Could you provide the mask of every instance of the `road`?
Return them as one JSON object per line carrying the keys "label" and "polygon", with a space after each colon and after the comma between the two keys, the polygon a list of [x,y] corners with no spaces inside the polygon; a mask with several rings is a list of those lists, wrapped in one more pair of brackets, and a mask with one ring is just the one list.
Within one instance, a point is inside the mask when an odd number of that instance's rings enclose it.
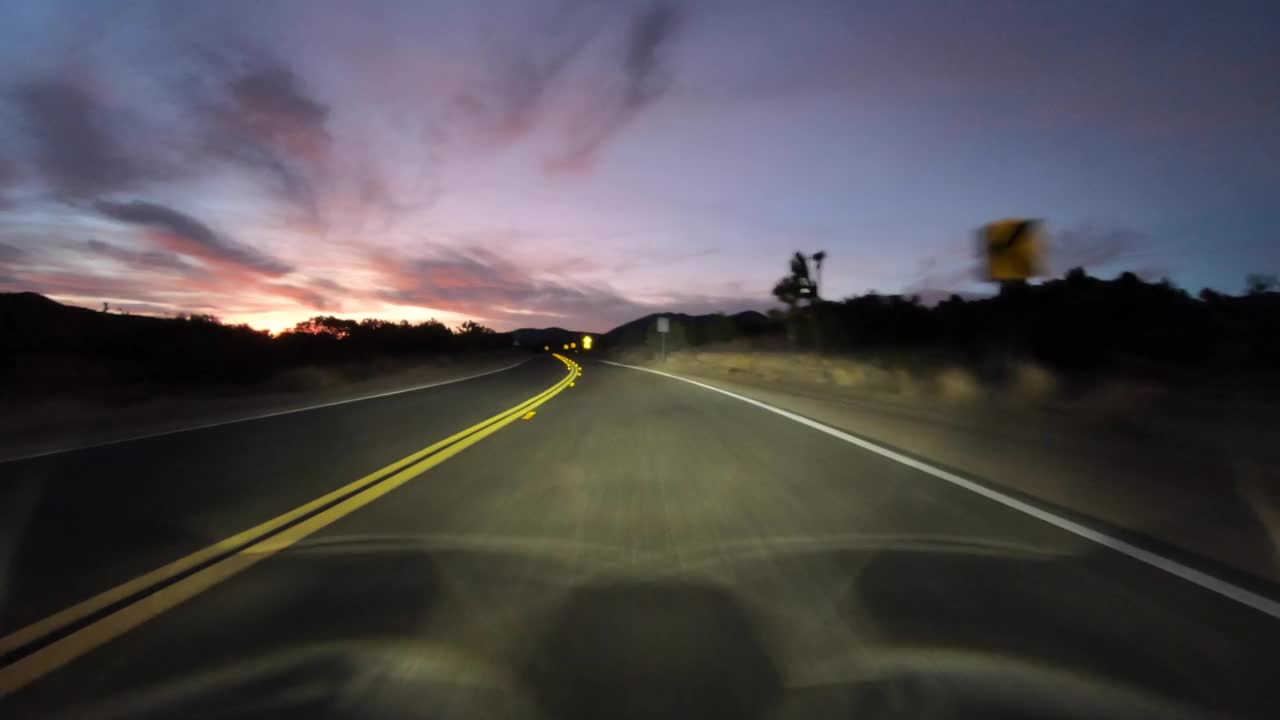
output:
{"label": "road", "polygon": [[741,400],[658,375],[592,361],[566,363],[544,354],[508,371],[426,390],[2,464],[5,580],[0,601],[0,713],[10,717],[155,712],[156,717],[188,715],[172,702],[207,708],[231,698],[251,713],[336,707],[470,707],[568,717],[621,714],[803,716],[858,702],[848,690],[885,678],[914,679],[877,693],[873,707],[914,716],[969,695],[999,695],[1005,703],[1151,702],[1266,718],[1275,708],[1274,658],[1280,647],[1280,620],[954,483]]}

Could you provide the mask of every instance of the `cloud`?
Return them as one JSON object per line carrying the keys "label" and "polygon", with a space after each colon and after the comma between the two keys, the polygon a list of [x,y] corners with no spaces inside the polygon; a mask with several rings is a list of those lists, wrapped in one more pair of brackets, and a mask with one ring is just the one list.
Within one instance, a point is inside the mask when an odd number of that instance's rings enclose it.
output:
{"label": "cloud", "polygon": [[673,7],[663,2],[657,2],[633,19],[626,46],[626,54],[623,66],[626,78],[624,105],[634,107],[642,105],[665,90],[669,80],[658,76],[657,54],[660,47],[668,40],[680,18]]}
{"label": "cloud", "polygon": [[196,269],[182,260],[178,254],[169,252],[155,251],[136,251],[111,244],[95,239],[91,239],[86,242],[87,249],[96,255],[114,260],[136,268],[142,267],[154,269],[190,272]]}
{"label": "cloud", "polygon": [[559,289],[556,284],[537,284],[522,271],[492,252],[479,248],[465,250],[441,249],[435,256],[404,261],[400,259],[383,259],[381,266],[393,289],[381,293],[386,300],[451,309],[465,308],[469,310],[498,305],[514,306],[539,301],[544,292],[555,293]]}
{"label": "cloud", "polygon": [[308,142],[310,138],[296,138],[298,134],[322,133],[329,112],[327,107],[311,98],[304,92],[297,76],[288,68],[281,66],[267,66],[250,71],[235,79],[231,85],[232,95],[250,127],[257,133],[287,146],[299,141]]}
{"label": "cloud", "polygon": [[[938,297],[945,299],[958,289],[973,285],[984,280],[984,265],[978,258],[958,259],[954,257],[929,257],[920,262],[918,275],[904,286],[902,291],[903,295],[919,295],[922,299]],[[956,293],[965,296],[967,293]]]}
{"label": "cloud", "polygon": [[505,328],[565,323],[564,318],[569,318],[582,329],[607,329],[641,316],[660,311],[699,313],[724,312],[767,308],[771,304],[762,297],[727,297],[673,293],[659,301],[637,301],[602,285],[576,284],[534,278],[524,269],[488,250],[472,248],[468,250],[442,250],[433,256],[409,260],[383,258],[379,266],[388,289],[377,292],[378,299],[395,304],[421,306],[477,318]]}
{"label": "cloud", "polygon": [[149,301],[153,298],[150,288],[140,288],[135,278],[92,276],[66,271],[34,272],[17,271],[11,274],[5,284],[11,291],[33,291],[56,298],[61,297],[116,300]]}
{"label": "cloud", "polygon": [[526,3],[520,12],[511,13],[514,21],[504,29],[486,23],[475,42],[490,54],[486,60],[473,64],[482,71],[452,95],[451,109],[461,120],[463,134],[473,134],[478,129],[482,137],[501,146],[530,134],[551,101],[553,92],[571,67],[582,56],[613,14],[608,8],[583,2],[553,3]]}
{"label": "cloud", "polygon": [[275,276],[289,273],[293,270],[289,265],[251,248],[221,237],[196,219],[162,205],[138,201],[123,203],[100,201],[93,205],[98,212],[120,222],[148,227],[159,232],[157,239],[176,252],[216,264],[235,266],[258,274]]}
{"label": "cloud", "polygon": [[305,309],[324,311],[338,311],[342,304],[330,294],[323,293],[315,289],[292,284],[277,283],[263,287],[264,290],[278,297],[287,298]]}
{"label": "cloud", "polygon": [[1054,232],[1051,238],[1049,257],[1053,275],[1061,275],[1071,268],[1082,267],[1091,272],[1107,269],[1120,269],[1133,271],[1143,275],[1157,275],[1161,272],[1154,267],[1152,254],[1153,244],[1152,238],[1145,233],[1122,226],[1101,227],[1091,224],[1081,224]]}
{"label": "cloud", "polygon": [[327,127],[330,108],[310,96],[298,75],[282,62],[255,60],[246,67],[244,62],[231,63],[232,67],[216,67],[211,70],[215,76],[211,97],[190,99],[193,121],[203,124],[206,151],[216,159],[232,163],[260,176],[277,196],[312,220],[317,220],[320,212],[317,184],[321,181],[329,160],[331,140]]}
{"label": "cloud", "polygon": [[45,79],[22,83],[8,93],[7,98],[15,110],[19,125],[30,142],[33,165],[48,187],[58,194],[73,197],[84,197],[131,187],[161,174],[158,169],[143,160],[139,151],[123,142],[113,127],[111,110],[80,85],[60,79]]}
{"label": "cloud", "polygon": [[312,287],[331,292],[340,293],[346,292],[346,289],[340,284],[327,278],[310,279],[310,283]]}
{"label": "cloud", "polygon": [[116,312],[126,312],[130,314],[153,316],[170,316],[178,312],[178,309],[171,305],[165,304],[159,304],[148,302],[121,302],[117,301],[112,303],[110,307],[111,311]]}
{"label": "cloud", "polygon": [[19,258],[25,254],[25,251],[20,248],[0,242],[0,263],[9,263]]}
{"label": "cloud", "polygon": [[10,204],[6,194],[10,188],[15,187],[19,184],[19,175],[16,163],[11,157],[0,156],[0,210],[6,207]]}
{"label": "cloud", "polygon": [[669,43],[683,19],[682,12],[666,2],[654,2],[631,18],[624,40],[617,84],[593,98],[593,108],[579,121],[572,144],[563,152],[549,161],[546,167],[553,172],[575,172],[589,169],[602,145],[644,108],[667,91],[671,82],[670,74],[664,72],[659,62],[660,50]]}
{"label": "cloud", "polygon": [[[0,289],[8,291],[34,291],[62,300],[95,306],[102,301],[110,301],[113,308],[127,308],[140,313],[167,314],[178,311],[236,315],[259,312],[293,312],[300,316],[315,311],[333,312],[340,310],[339,296],[301,284],[274,282],[262,276],[233,277],[226,274],[203,273],[188,267],[194,273],[181,275],[170,272],[155,272],[167,268],[138,265],[129,275],[111,274],[95,275],[63,271],[33,271],[16,269],[11,273],[0,272]],[[98,243],[92,251],[110,257],[118,255],[121,260],[137,259],[140,254],[119,247]],[[192,292],[198,293],[198,299],[193,301]]]}

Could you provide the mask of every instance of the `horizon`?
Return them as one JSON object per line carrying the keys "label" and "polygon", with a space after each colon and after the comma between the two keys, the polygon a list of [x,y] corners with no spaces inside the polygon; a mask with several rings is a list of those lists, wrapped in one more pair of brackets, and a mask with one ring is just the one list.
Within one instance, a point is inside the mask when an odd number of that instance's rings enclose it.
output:
{"label": "horizon", "polygon": [[200,313],[277,332],[313,316],[480,322],[497,330],[550,327],[611,328],[652,313],[764,312],[791,253],[824,250],[823,295],[990,293],[974,272],[973,230],[1000,217],[1044,217],[1053,236],[1052,277],[1080,265],[1099,278],[1130,270],[1149,280],[1166,276],[1193,294],[1205,287],[1238,294],[1248,273],[1280,271],[1280,208],[1269,200],[1280,171],[1264,158],[1278,155],[1280,5],[1242,2],[1212,9],[1195,2],[1163,2],[1153,9],[1104,3],[799,2],[500,3],[477,2],[389,3],[369,14],[341,4],[8,2],[0,32],[0,291],[30,291],[93,309],[104,302],[136,314]]}
{"label": "horizon", "polygon": [[[28,290],[0,291],[0,297],[7,295],[34,295],[43,299],[52,301],[66,307],[117,315],[133,316],[151,319],[173,320],[200,314],[180,311],[169,314],[159,314],[142,312],[134,313],[126,307],[100,307],[96,308],[70,302],[62,302],[51,296]],[[494,331],[503,334],[524,331],[550,331],[557,330],[572,333],[584,333],[594,335],[605,335],[625,325],[655,315],[689,315],[677,311],[665,312],[658,312],[632,318],[612,327],[607,330],[572,328],[554,325],[546,326],[526,326]],[[301,320],[297,325],[316,318],[332,318],[357,321],[370,320],[400,322],[400,318],[389,318],[373,316],[318,314]],[[248,323],[237,323],[229,322],[217,315],[209,314],[217,323],[225,325],[244,325],[256,331],[268,332],[273,337],[295,329],[295,325],[277,330],[254,326]],[[753,312],[765,317],[767,313],[755,310],[744,310],[730,313],[713,311],[702,315],[719,315],[734,316]],[[461,325],[450,325],[436,318],[429,318],[421,321],[406,321],[411,323],[438,322],[456,332]],[[463,322],[475,319],[467,318]]]}
{"label": "horizon", "polygon": [[[624,320],[606,329],[573,327],[559,325],[519,326],[501,330],[488,328],[502,334],[524,331],[545,331],[554,330],[603,336],[631,323],[657,315],[683,315],[693,317],[714,315],[735,316],[752,312],[767,318],[773,311],[785,311],[785,306],[776,301],[772,307],[727,312],[714,310],[703,313],[658,310]],[[218,323],[228,325],[245,325],[254,330],[267,332],[273,337],[292,330],[298,325],[316,318],[332,318],[355,321],[372,320],[398,322],[403,320],[412,324],[437,321],[456,333],[463,322],[477,320],[465,317],[460,323],[452,324],[434,317],[417,320],[370,315],[321,313],[310,315],[289,326],[278,329],[265,328],[248,323],[230,321],[215,314],[208,313]],[[884,297],[901,297],[931,308],[956,296],[963,302],[974,302],[993,299],[999,295],[998,291],[974,293],[955,292],[945,295],[938,293],[926,299],[918,293],[882,293],[873,290],[838,298],[822,297],[820,302],[839,304],[874,294]],[[94,307],[68,302],[32,290],[0,291],[0,296],[30,294],[67,306],[85,310],[157,319],[175,319],[198,314],[180,310],[168,314],[133,312],[127,307]],[[1090,273],[1082,266],[1076,266],[1085,270],[1088,278],[1115,283],[1122,275],[1132,274],[1141,282],[1152,285],[1171,281],[1167,278],[1145,278],[1139,273],[1129,270],[1118,270],[1109,277]],[[1251,294],[1247,289],[1232,291],[1205,286],[1199,290],[1215,293],[1220,296],[1238,298]],[[1025,282],[1032,286],[1065,280],[1065,275],[1074,268],[1068,268],[1059,275],[1034,278]],[[1266,292],[1280,292],[1275,275],[1260,275],[1250,276],[1272,283]],[[1200,293],[1195,293],[1172,282],[1174,289],[1184,292],[1194,300],[1204,300]]]}

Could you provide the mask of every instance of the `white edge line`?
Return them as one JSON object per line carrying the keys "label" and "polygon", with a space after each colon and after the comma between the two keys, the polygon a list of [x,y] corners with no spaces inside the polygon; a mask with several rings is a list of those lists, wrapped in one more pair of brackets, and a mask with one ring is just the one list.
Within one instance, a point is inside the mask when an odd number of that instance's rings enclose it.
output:
{"label": "white edge line", "polygon": [[728,396],[784,417],[978,494],[1006,506],[1168,573],[1280,620],[1280,602],[1276,601],[1120,539],[1055,514],[937,467],[788,411],[730,391],[687,378],[653,369],[602,360],[605,364],[651,373],[690,384]]}
{"label": "white edge line", "polygon": [[88,444],[44,451],[20,456],[0,458],[0,465],[9,463],[96,448],[104,447],[233,424],[252,421],[324,408],[413,392],[466,381],[509,370],[529,362],[533,357],[514,364],[472,375],[435,382],[401,389],[262,414],[225,420]]}

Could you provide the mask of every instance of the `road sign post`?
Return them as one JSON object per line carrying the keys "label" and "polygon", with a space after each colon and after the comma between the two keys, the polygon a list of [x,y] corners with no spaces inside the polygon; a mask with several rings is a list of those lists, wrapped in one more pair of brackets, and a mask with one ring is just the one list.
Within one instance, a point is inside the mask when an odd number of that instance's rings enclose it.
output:
{"label": "road sign post", "polygon": [[[982,256],[984,268],[984,279],[998,284],[1002,294],[1007,290],[1012,290],[1032,278],[1044,276],[1046,245],[1042,221],[1034,219],[1015,218],[996,221],[983,226],[979,232],[979,252]],[[1000,372],[1009,372],[1014,365],[1016,354],[1012,339],[1007,337],[998,344],[994,360],[997,364]]]}
{"label": "road sign post", "polygon": [[668,317],[659,317],[656,319],[657,325],[657,332],[659,333],[661,340],[661,361],[665,363],[665,339],[670,329],[670,322]]}

